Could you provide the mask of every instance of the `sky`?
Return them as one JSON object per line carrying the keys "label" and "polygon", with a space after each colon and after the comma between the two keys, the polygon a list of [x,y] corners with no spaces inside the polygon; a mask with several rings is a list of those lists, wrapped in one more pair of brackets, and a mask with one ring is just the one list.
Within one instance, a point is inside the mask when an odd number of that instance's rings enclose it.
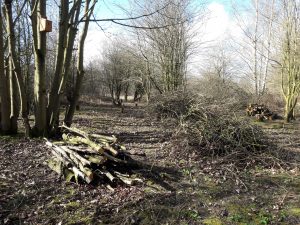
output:
{"label": "sky", "polygon": [[[229,36],[227,35],[240,36],[240,31],[234,21],[234,18],[232,4],[232,0],[206,0],[206,4],[209,14],[207,21],[204,26],[201,27],[201,41],[207,42],[213,45],[217,45],[217,43],[221,42]],[[101,29],[98,24],[92,23],[90,27],[86,42],[85,53],[85,58],[87,62],[96,57],[99,57],[104,46],[112,38],[120,36],[124,33],[124,28],[120,26],[108,23],[101,23]],[[96,9],[95,14],[97,18],[121,18],[125,17],[121,7],[129,9],[128,0],[116,0],[110,1],[106,0],[102,0]],[[236,4],[240,5],[245,4],[249,4],[250,0],[235,0]],[[198,61],[204,60],[199,57],[193,62],[198,64]],[[199,0],[195,0],[196,4],[200,2]]]}

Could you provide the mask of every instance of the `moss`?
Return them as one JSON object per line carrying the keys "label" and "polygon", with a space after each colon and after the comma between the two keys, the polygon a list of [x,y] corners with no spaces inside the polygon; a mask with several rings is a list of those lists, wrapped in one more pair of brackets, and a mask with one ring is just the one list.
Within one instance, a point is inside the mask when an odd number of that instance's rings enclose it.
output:
{"label": "moss", "polygon": [[291,208],[286,212],[290,215],[300,217],[300,208],[294,207],[295,208]]}
{"label": "moss", "polygon": [[70,202],[65,205],[66,209],[70,209],[79,208],[80,207],[80,203],[75,201],[71,201],[73,202]]}
{"label": "moss", "polygon": [[281,173],[273,174],[268,174],[260,177],[256,179],[261,183],[266,184],[285,186],[285,187],[293,190],[294,192],[299,194],[300,192],[300,180],[297,176],[296,178],[295,176],[285,172]]}
{"label": "moss", "polygon": [[67,200],[73,198],[76,193],[76,190],[72,187],[68,187],[65,193],[60,195],[55,196],[49,204],[52,205],[64,203],[69,201]]}
{"label": "moss", "polygon": [[63,218],[64,216],[64,222],[63,224],[67,225],[84,224],[88,225],[93,223],[93,219],[92,215],[86,215],[85,210],[83,209],[75,213],[69,214],[71,213],[64,213]]}
{"label": "moss", "polygon": [[256,204],[251,204],[231,203],[227,205],[227,207],[230,216],[228,217],[229,221],[228,221],[231,225],[232,223],[237,224],[249,224],[253,225],[260,224],[264,225],[269,224],[272,219],[272,215],[268,213],[263,209],[259,208]]}
{"label": "moss", "polygon": [[203,222],[203,224],[208,225],[222,225],[222,221],[218,218],[214,217],[210,217],[210,218],[205,219],[201,222]]}
{"label": "moss", "polygon": [[266,121],[262,122],[258,121],[253,121],[253,125],[254,124],[261,127],[261,128],[266,129],[280,129],[285,128],[283,129],[293,130],[297,129],[295,123],[286,123],[282,121]]}
{"label": "moss", "polygon": [[23,135],[19,133],[15,135],[0,135],[0,141],[9,142],[11,143],[14,142],[20,141],[20,137],[21,138],[25,135]]}

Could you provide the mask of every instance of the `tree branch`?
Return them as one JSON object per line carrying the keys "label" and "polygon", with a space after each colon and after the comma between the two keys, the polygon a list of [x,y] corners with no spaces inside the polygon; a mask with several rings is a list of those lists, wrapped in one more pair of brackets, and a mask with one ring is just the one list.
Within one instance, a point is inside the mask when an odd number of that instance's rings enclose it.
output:
{"label": "tree branch", "polygon": [[[170,3],[167,4],[162,7],[163,8],[157,9],[157,10],[150,13],[137,16],[133,17],[122,18],[118,18],[102,19],[97,19],[91,20],[89,21],[96,22],[104,22],[117,21],[121,21],[136,20],[141,18],[148,17],[160,12],[162,10],[166,8]],[[83,21],[84,23],[84,20]]]}

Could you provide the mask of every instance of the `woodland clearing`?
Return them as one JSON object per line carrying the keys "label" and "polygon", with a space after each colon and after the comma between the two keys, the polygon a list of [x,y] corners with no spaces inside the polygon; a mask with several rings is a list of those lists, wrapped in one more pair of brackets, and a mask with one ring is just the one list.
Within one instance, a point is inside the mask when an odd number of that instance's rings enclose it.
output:
{"label": "woodland clearing", "polygon": [[[137,175],[145,182],[134,186],[118,185],[111,190],[107,188],[105,183],[95,182],[91,185],[85,184],[67,183],[45,165],[46,159],[50,156],[43,139],[25,139],[22,134],[15,136],[1,136],[0,143],[0,152],[2,160],[0,164],[0,220],[2,224],[179,224],[209,224],[213,225],[224,224],[300,224],[300,178],[298,169],[263,168],[259,167],[235,173],[232,170],[232,176],[221,179],[219,175],[211,172],[214,165],[214,160],[198,160],[178,159],[172,153],[172,148],[176,148],[171,142],[173,132],[172,128],[165,127],[158,121],[148,116],[143,105],[136,106],[130,103],[126,104],[124,113],[117,107],[105,102],[99,103],[85,103],[75,117],[74,127],[109,135],[115,135],[126,147],[133,158],[148,165],[145,169],[141,169]],[[281,150],[300,158],[299,123],[287,124],[280,122],[259,123],[266,131],[268,139],[279,146]]]}

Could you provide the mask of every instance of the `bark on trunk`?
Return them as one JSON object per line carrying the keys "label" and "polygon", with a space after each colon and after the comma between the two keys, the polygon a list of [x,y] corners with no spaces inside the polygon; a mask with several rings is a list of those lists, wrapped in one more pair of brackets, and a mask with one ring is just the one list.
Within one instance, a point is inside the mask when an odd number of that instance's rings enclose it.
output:
{"label": "bark on trunk", "polygon": [[0,87],[1,109],[1,116],[0,114],[1,122],[1,130],[4,134],[8,134],[9,133],[11,128],[10,123],[10,104],[9,85],[9,79],[8,74],[5,73],[4,64],[5,66],[4,59],[4,50],[3,35],[3,31],[2,26],[3,28],[3,23],[1,9],[0,10]]}
{"label": "bark on trunk", "polygon": [[69,71],[71,63],[73,48],[76,36],[77,30],[76,28],[70,28],[69,32],[68,33],[68,47],[65,51],[64,60],[64,64],[62,72],[62,78],[59,87],[58,94],[58,98],[56,102],[54,104],[52,115],[52,117],[50,121],[50,128],[57,128],[59,124],[59,112],[61,99],[63,98],[64,93],[66,86],[67,78],[68,80]]}
{"label": "bark on trunk", "polygon": [[73,118],[76,108],[76,106],[79,100],[82,83],[84,76],[85,72],[84,70],[83,63],[84,45],[88,30],[90,16],[92,15],[96,1],[94,0],[92,5],[90,9],[90,6],[91,0],[87,0],[85,4],[85,11],[84,21],[85,19],[83,30],[81,36],[79,40],[78,53],[77,68],[77,72],[76,83],[74,89],[71,103],[66,113],[64,121],[67,126],[71,126]]}
{"label": "bark on trunk", "polygon": [[17,82],[16,78],[13,73],[13,70],[12,63],[9,56],[9,58],[7,64],[7,69],[6,71],[9,75],[10,96],[10,101],[11,99],[10,106],[11,106],[10,113],[10,120],[11,132],[12,134],[16,134],[18,131],[18,127],[19,107],[20,103],[19,101],[19,97],[17,89]]}
{"label": "bark on trunk", "polygon": [[[74,1],[73,6],[69,11],[68,3],[70,2],[66,1],[62,1],[62,10],[60,15],[60,19],[61,23],[59,33],[59,43],[57,52],[55,76],[50,95],[48,108],[47,111],[47,115],[48,131],[56,132],[59,124],[59,113],[61,98],[63,97],[66,86],[66,83],[68,79],[74,45],[75,40],[77,32],[77,27],[79,22],[80,10],[82,0]],[[64,21],[69,21],[65,25]]]}
{"label": "bark on trunk", "polygon": [[[24,82],[23,78],[21,74],[21,69],[19,63],[18,57],[16,53],[16,44],[14,28],[12,14],[12,1],[6,0],[5,3],[6,22],[7,32],[9,35],[8,39],[9,55],[9,67],[11,76],[13,96],[14,102],[13,106],[12,123],[15,124],[17,123],[17,119],[19,115],[20,106],[21,104],[21,113],[25,129],[25,136],[28,137],[30,132],[30,127],[28,118],[27,99]],[[16,129],[18,127],[14,125]]]}
{"label": "bark on trunk", "polygon": [[51,119],[52,121],[53,113],[53,108],[55,104],[58,100],[58,96],[59,92],[58,92],[61,79],[64,57],[64,52],[67,46],[67,34],[68,27],[69,5],[69,0],[63,0],[61,1],[60,10],[59,27],[58,36],[58,43],[56,53],[55,71],[50,93],[49,98],[49,102],[47,108],[47,123],[49,126]]}
{"label": "bark on trunk", "polygon": [[297,103],[297,99],[293,100],[293,99],[288,98],[286,103],[285,110],[285,121],[288,122],[292,122],[290,121],[295,120],[295,108]]}
{"label": "bark on trunk", "polygon": [[[46,0],[38,0],[37,3],[33,0],[33,4],[34,10],[32,18],[32,22],[34,45],[35,68],[34,79],[34,90],[35,112],[35,121],[34,134],[38,136],[46,136],[46,90],[45,86],[46,66],[46,32],[40,32],[40,18],[46,18]],[[34,6],[37,4],[37,7]]]}

